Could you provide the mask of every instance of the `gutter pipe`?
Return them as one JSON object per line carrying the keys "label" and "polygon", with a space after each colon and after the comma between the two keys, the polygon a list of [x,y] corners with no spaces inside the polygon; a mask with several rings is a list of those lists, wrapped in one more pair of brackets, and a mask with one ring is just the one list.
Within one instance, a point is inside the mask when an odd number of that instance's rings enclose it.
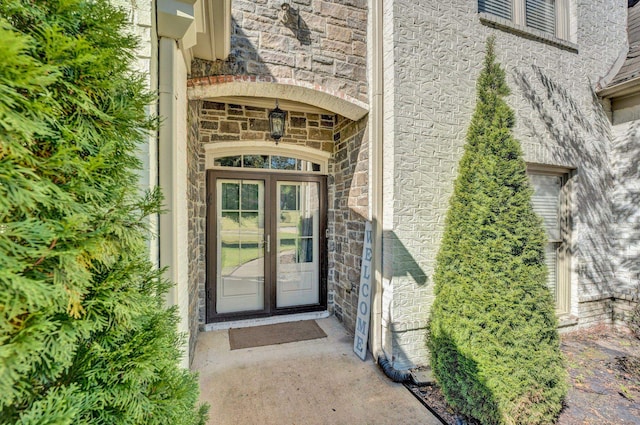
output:
{"label": "gutter pipe", "polygon": [[378,359],[377,362],[384,372],[386,376],[393,380],[394,382],[403,383],[415,383],[412,376],[410,371],[400,371],[395,369],[390,363],[384,354],[381,351],[378,355]]}
{"label": "gutter pipe", "polygon": [[384,0],[372,0],[370,28],[372,49],[371,77],[372,83],[371,114],[370,121],[372,130],[371,135],[370,191],[371,195],[371,215],[374,232],[374,244],[373,273],[374,281],[372,287],[372,313],[370,339],[370,348],[375,359],[380,359],[381,354],[386,361],[383,351],[382,322],[382,256],[383,212],[383,122],[384,118],[383,99],[383,91],[384,87],[383,70],[384,63],[383,56],[383,6]]}

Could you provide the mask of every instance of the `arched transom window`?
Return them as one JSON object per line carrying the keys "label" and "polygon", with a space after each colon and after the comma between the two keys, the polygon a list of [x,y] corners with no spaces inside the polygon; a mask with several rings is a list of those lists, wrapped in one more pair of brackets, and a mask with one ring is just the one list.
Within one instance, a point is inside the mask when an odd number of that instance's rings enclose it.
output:
{"label": "arched transom window", "polygon": [[254,142],[250,143],[232,142],[220,142],[205,145],[205,160],[207,169],[241,169],[245,171],[261,171],[309,173],[326,174],[328,161],[330,153],[303,146],[289,145],[276,145],[272,142]]}

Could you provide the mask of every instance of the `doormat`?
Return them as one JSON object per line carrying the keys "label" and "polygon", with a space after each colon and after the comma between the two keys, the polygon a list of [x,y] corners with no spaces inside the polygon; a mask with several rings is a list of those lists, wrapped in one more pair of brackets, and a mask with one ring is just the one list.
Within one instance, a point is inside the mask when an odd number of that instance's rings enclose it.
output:
{"label": "doormat", "polygon": [[325,338],[327,335],[314,320],[301,321],[234,329],[236,328],[229,329],[229,338],[231,350],[280,344],[321,338]]}

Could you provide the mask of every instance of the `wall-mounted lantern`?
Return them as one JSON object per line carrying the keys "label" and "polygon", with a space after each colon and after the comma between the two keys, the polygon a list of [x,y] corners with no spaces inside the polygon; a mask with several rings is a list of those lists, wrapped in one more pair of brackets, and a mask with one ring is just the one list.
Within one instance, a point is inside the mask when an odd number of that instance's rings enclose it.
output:
{"label": "wall-mounted lantern", "polygon": [[278,18],[281,23],[288,27],[292,29],[296,29],[298,25],[297,24],[296,19],[291,8],[290,4],[286,3],[281,4],[281,9],[278,13]]}
{"label": "wall-mounted lantern", "polygon": [[278,107],[278,102],[276,99],[276,105],[275,109],[271,110],[269,114],[270,135],[275,141],[277,145],[279,141],[283,136],[285,131],[286,112],[282,110]]}

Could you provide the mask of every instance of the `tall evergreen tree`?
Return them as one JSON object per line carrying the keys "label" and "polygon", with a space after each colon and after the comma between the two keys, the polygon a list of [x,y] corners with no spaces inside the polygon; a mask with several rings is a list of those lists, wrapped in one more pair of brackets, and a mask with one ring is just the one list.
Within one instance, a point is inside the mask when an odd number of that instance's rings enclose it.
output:
{"label": "tall evergreen tree", "polygon": [[546,269],[544,263],[545,229],[532,209],[532,194],[519,144],[511,134],[515,116],[503,98],[509,94],[504,71],[495,60],[494,41],[491,37],[487,43],[487,53],[477,87],[477,103],[467,135],[465,148],[446,220],[445,231],[438,255],[434,279],[436,296],[431,312],[428,343],[433,371],[449,403],[463,414],[477,419],[484,424],[552,424],[561,409],[567,386],[552,296],[546,285]]}
{"label": "tall evergreen tree", "polygon": [[179,367],[183,339],[177,332],[176,310],[164,308],[163,296],[169,286],[150,263],[146,240],[148,215],[157,212],[161,201],[159,193],[138,194],[136,148],[156,126],[144,111],[154,98],[145,88],[144,77],[131,71],[137,41],[128,32],[126,16],[103,0],[0,0],[0,235],[0,424],[199,424],[205,421],[206,407],[196,407],[198,392],[196,376]]}

